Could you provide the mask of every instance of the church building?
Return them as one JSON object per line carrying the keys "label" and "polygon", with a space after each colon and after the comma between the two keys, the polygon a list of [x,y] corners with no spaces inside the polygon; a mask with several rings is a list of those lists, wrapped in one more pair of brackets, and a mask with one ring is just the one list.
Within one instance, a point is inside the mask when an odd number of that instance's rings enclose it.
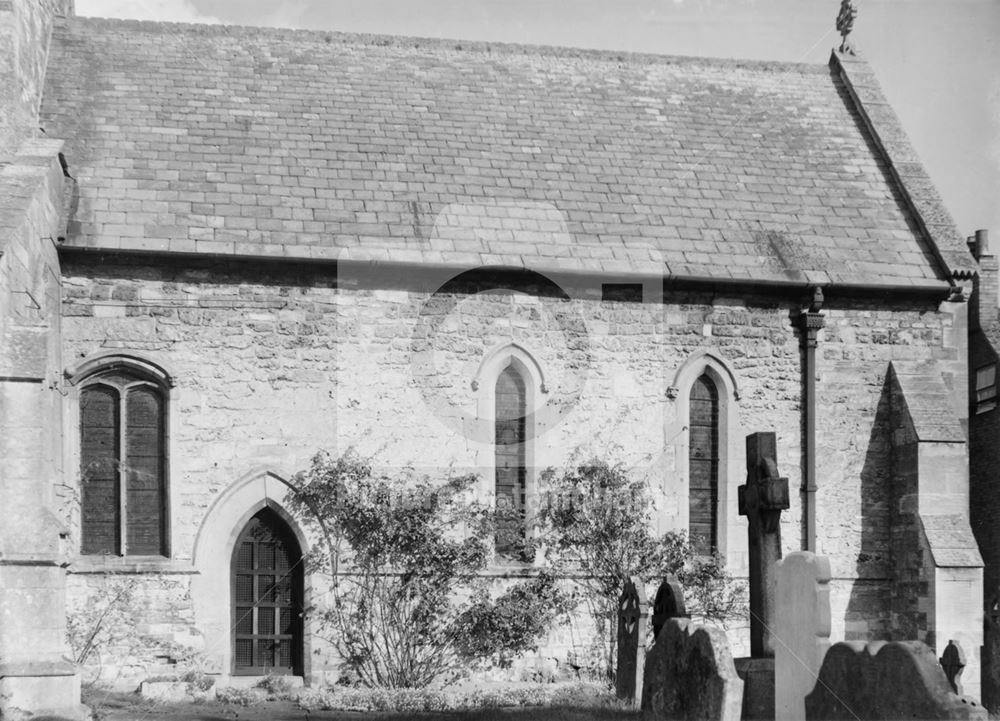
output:
{"label": "church building", "polygon": [[[777,433],[777,467],[789,480],[791,508],[781,516],[784,551],[812,550],[832,559],[833,639],[921,639],[940,653],[952,638],[966,653],[965,692],[978,698],[983,621],[983,564],[969,521],[969,295],[978,267],[864,60],[834,51],[828,65],[740,61],[295,30],[157,23],[75,17],[72,0],[0,0],[0,495],[0,695],[6,707],[79,713],[79,677],[66,642],[67,616],[89,606],[112,581],[127,580],[143,613],[129,632],[149,640],[148,654],[102,661],[114,677],[136,683],[190,653],[221,679],[286,672],[312,684],[338,677],[338,661],[317,635],[308,610],[324,604],[324,581],[300,563],[316,542],[287,508],[295,477],[318,451],[357,449],[382,466],[443,476],[454,469],[478,473],[480,500],[532,510],[544,492],[541,471],[593,456],[625,464],[648,484],[658,531],[686,531],[699,552],[721,554],[733,576],[747,576],[747,525],[738,512],[737,488],[746,478],[745,436],[760,430]],[[499,579],[528,577],[538,568],[499,555],[489,572]],[[554,641],[549,656],[566,655],[569,646]]]}

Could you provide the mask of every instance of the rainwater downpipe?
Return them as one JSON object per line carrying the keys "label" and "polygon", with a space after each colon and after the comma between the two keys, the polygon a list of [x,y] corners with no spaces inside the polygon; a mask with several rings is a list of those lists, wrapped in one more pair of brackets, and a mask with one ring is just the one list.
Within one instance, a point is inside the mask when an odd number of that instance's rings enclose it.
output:
{"label": "rainwater downpipe", "polygon": [[803,490],[803,511],[805,519],[805,530],[803,550],[816,552],[816,493],[818,488],[816,481],[816,408],[817,404],[816,391],[816,352],[818,344],[818,334],[825,324],[825,317],[820,313],[824,300],[822,289],[814,286],[809,310],[801,312],[799,318],[802,331],[802,341],[804,345],[804,372],[805,380],[803,404],[805,409],[804,462],[802,492]]}

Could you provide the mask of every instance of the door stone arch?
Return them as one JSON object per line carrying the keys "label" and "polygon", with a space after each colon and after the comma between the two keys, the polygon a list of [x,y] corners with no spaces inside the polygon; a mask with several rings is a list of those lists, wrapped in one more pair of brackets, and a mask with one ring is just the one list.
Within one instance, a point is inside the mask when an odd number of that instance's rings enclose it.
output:
{"label": "door stone arch", "polygon": [[[234,603],[232,564],[238,541],[252,519],[265,509],[279,519],[293,539],[301,556],[308,556],[311,546],[301,527],[287,510],[287,500],[294,491],[290,484],[280,476],[270,471],[256,471],[245,476],[232,484],[213,502],[200,526],[195,540],[193,562],[196,572],[192,582],[192,598],[197,628],[204,636],[204,652],[211,667],[215,672],[225,675],[233,674],[236,667],[234,656],[236,633],[233,614]],[[311,637],[309,620],[305,619],[301,624],[300,662],[294,672],[308,680],[311,673]],[[312,591],[309,575],[303,573],[301,584],[301,608],[308,608]]]}

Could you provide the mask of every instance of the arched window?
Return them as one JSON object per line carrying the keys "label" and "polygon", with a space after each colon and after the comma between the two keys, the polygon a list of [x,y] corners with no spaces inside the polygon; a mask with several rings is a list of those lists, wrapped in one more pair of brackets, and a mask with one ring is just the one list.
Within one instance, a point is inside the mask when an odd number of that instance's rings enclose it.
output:
{"label": "arched window", "polygon": [[693,550],[700,554],[709,555],[717,550],[719,508],[719,392],[712,378],[706,372],[695,380],[690,391],[689,409],[689,537]]}
{"label": "arched window", "polygon": [[111,363],[88,375],[81,384],[79,400],[81,504],[81,553],[86,554],[143,555],[167,555],[166,444],[166,392],[159,381],[124,364]]}
{"label": "arched window", "polygon": [[508,365],[498,376],[495,387],[495,495],[498,508],[512,509],[515,523],[505,523],[497,539],[497,550],[505,553],[513,550],[517,542],[524,534],[523,522],[526,502],[526,388],[524,380],[513,365]]}

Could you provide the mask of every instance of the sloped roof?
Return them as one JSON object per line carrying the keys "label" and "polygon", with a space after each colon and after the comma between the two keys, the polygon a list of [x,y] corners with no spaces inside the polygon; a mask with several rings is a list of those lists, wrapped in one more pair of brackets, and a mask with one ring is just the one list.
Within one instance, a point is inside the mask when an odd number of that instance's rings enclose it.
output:
{"label": "sloped roof", "polygon": [[315,32],[72,18],[61,21],[54,31],[40,121],[48,137],[65,139],[69,172],[79,181],[80,199],[68,246],[328,259],[350,257],[457,265],[503,265],[615,272],[647,269],[675,276],[791,282],[917,285],[939,282],[953,272],[914,213],[841,77],[824,66],[725,61]]}
{"label": "sloped roof", "polygon": [[959,399],[963,396],[947,386],[941,374],[934,366],[932,361],[906,361],[892,360],[891,365],[917,439],[926,442],[965,442],[966,435],[959,420],[961,408],[955,408],[956,403],[964,405]]}

